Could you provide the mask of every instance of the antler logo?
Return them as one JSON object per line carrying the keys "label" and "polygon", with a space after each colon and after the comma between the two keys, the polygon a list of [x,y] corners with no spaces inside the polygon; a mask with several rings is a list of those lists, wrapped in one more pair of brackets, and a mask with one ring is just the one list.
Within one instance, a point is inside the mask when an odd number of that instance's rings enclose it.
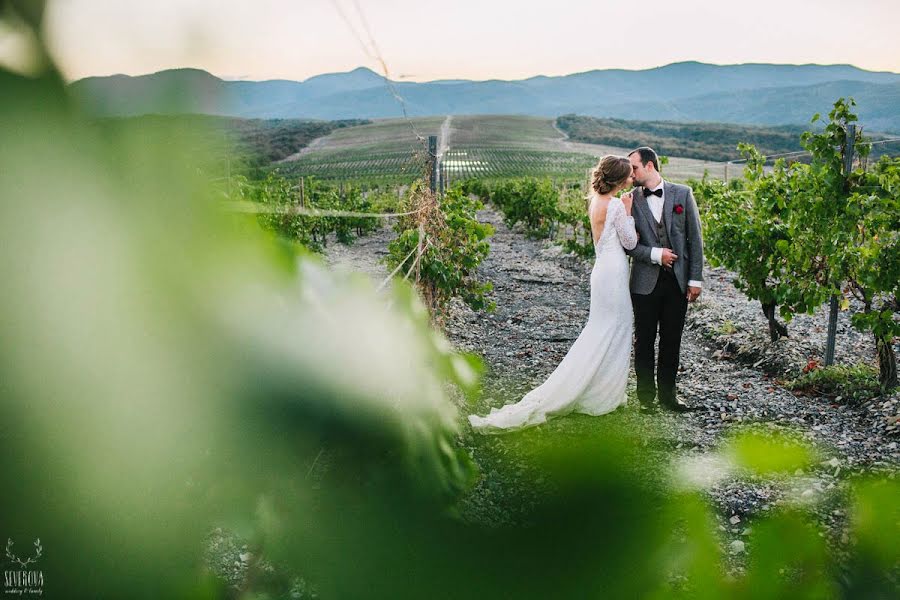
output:
{"label": "antler logo", "polygon": [[10,537],[8,540],[6,547],[6,557],[13,563],[18,565],[24,569],[29,565],[36,563],[38,559],[42,557],[42,546],[39,538],[35,540],[34,544],[35,550],[35,556],[24,560],[13,554],[12,549],[14,544]]}

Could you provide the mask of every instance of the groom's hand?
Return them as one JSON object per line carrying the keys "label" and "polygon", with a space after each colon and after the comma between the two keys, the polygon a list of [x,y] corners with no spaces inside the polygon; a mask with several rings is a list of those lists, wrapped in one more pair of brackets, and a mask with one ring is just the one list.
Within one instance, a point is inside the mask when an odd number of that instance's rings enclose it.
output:
{"label": "groom's hand", "polygon": [[687,297],[688,302],[692,302],[696,301],[699,297],[701,293],[701,288],[697,287],[693,287],[689,286],[687,289],[686,299]]}
{"label": "groom's hand", "polygon": [[662,253],[660,258],[662,265],[670,269],[674,264],[678,257],[679,256],[667,248],[663,248]]}

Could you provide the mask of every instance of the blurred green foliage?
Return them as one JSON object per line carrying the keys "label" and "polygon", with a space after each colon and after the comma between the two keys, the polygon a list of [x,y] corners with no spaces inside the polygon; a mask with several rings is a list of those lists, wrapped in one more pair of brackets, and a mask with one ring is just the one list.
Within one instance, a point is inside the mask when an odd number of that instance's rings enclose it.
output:
{"label": "blurred green foliage", "polygon": [[814,455],[806,445],[797,441],[782,437],[774,437],[752,432],[746,432],[732,440],[729,446],[729,451],[733,453],[735,462],[757,475],[784,474],[790,474],[799,469],[805,469],[813,462]]}
{"label": "blurred green foliage", "polygon": [[[461,415],[448,390],[478,393],[477,362],[453,352],[410,286],[397,283],[385,299],[367,279],[333,274],[300,246],[265,232],[255,219],[222,211],[218,189],[180,158],[177,134],[102,133],[69,107],[63,83],[51,69],[33,78],[0,71],[0,275],[4,292],[0,298],[0,534],[23,547],[39,536],[45,554],[33,567],[44,572],[46,598],[260,598],[292,596],[279,577],[259,573],[231,588],[204,564],[210,532],[220,526],[248,541],[254,553],[310,582],[322,598],[612,597],[617,598],[895,598],[899,488],[896,480],[866,481],[853,487],[850,559],[838,570],[827,542],[813,531],[801,509],[787,507],[757,520],[746,576],[728,579],[709,508],[698,491],[675,491],[667,463],[649,464],[640,432],[606,426],[573,438],[526,433],[530,458],[546,489],[518,527],[498,527],[459,518],[458,501],[477,475],[459,440]],[[737,454],[740,468],[772,467],[758,456],[772,451],[767,445],[744,444]],[[4,14],[28,5],[4,2]]]}

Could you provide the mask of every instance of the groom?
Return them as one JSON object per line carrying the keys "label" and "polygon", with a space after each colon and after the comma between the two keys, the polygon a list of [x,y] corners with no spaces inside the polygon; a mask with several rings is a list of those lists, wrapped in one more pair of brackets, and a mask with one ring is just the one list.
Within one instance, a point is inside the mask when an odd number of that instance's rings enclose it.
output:
{"label": "groom", "polygon": [[[659,172],[659,160],[655,151],[647,146],[630,152],[634,183],[638,186],[633,191],[633,215],[636,229],[640,236],[637,247],[625,251],[633,257],[630,285],[634,314],[635,332],[634,358],[638,398],[644,411],[655,412],[654,397],[658,395],[659,403],[665,408],[675,412],[686,412],[693,410],[676,397],[675,387],[682,335],[688,303],[700,297],[702,281],[703,249],[699,214],[691,188],[663,180]],[[656,331],[659,335],[659,357],[654,381]]]}

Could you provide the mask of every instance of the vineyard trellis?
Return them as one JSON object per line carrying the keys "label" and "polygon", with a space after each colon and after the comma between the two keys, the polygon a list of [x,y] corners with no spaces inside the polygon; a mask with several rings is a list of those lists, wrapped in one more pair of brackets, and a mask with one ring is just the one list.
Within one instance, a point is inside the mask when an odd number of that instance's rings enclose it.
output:
{"label": "vineyard trellis", "polygon": [[782,316],[789,319],[795,313],[810,312],[825,303],[830,303],[828,334],[825,350],[826,365],[833,364],[838,310],[850,308],[849,299],[854,297],[863,307],[852,315],[853,326],[874,335],[882,390],[897,386],[895,340],[900,332],[900,288],[900,265],[898,261],[900,237],[900,159],[884,152],[878,162],[871,166],[868,159],[872,146],[900,142],[896,139],[864,140],[851,109],[856,102],[842,98],[836,102],[823,131],[803,133],[802,142],[809,160],[798,160],[798,152],[777,156],[773,167],[766,166],[770,159],[751,146],[743,145],[746,179],[726,183],[707,181],[694,182],[705,213],[704,223],[710,259],[738,273],[738,285],[749,298],[760,300],[769,323],[773,342],[788,331],[774,319],[777,305]]}

